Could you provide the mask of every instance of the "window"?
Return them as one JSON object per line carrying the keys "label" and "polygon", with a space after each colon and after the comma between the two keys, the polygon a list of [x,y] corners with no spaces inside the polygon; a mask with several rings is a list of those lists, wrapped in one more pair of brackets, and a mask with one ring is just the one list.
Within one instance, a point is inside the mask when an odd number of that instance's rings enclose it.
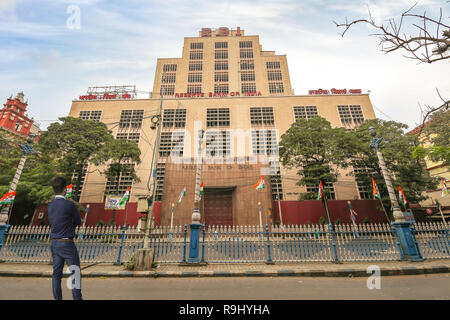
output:
{"label": "window", "polygon": [[227,93],[228,95],[229,91],[229,87],[228,84],[221,83],[219,84],[215,84],[214,89],[214,93]]}
{"label": "window", "polygon": [[215,70],[228,70],[228,63],[226,62],[216,62],[215,65]]}
{"label": "window", "polygon": [[252,130],[252,147],[253,155],[263,155],[268,156],[272,155],[273,156],[278,155],[278,147],[276,134],[276,130]]}
{"label": "window", "polygon": [[270,62],[266,62],[266,65],[267,69],[280,69],[280,62],[278,61],[268,61]]}
{"label": "window", "polygon": [[354,160],[352,162],[353,171],[359,194],[361,199],[372,199],[371,185],[371,181],[369,177],[374,176],[375,172],[369,168],[362,161]]}
{"label": "window", "polygon": [[18,121],[17,121],[15,125],[15,131],[20,131],[22,127],[22,122]]}
{"label": "window", "polygon": [[118,180],[117,177],[107,179],[105,190],[105,195],[111,194],[114,195],[122,195],[126,192],[127,188],[132,186],[133,178],[131,174],[132,171],[135,165],[133,164],[125,164],[124,166],[124,170],[123,170],[120,175]]}
{"label": "window", "polygon": [[272,196],[273,200],[278,200],[279,196],[279,200],[283,200],[283,191],[281,178],[279,162],[270,162],[270,170],[271,178],[270,176],[271,186]]}
{"label": "window", "polygon": [[260,126],[264,125],[273,126],[274,124],[274,117],[273,108],[271,107],[251,107],[250,109],[250,113],[251,125],[254,126]]}
{"label": "window", "polygon": [[190,43],[190,49],[203,49],[203,42],[196,42],[198,43],[192,42],[194,43]]}
{"label": "window", "polygon": [[163,128],[183,128],[185,127],[186,119],[186,109],[166,109],[164,110],[163,119]]}
{"label": "window", "polygon": [[165,172],[165,163],[158,163],[156,169],[156,184],[155,197],[155,201],[162,201],[164,188]]}
{"label": "window", "polygon": [[338,105],[338,110],[342,125],[345,127],[350,127],[355,126],[360,124],[364,121],[364,117],[362,113],[361,106],[357,105]]}
{"label": "window", "polygon": [[[323,187],[323,191],[325,195],[328,200],[334,200],[335,198],[335,194],[334,187],[333,183],[325,183]],[[309,184],[306,185],[307,191],[309,193],[313,193],[317,195],[318,193],[318,184],[313,185]]]}
{"label": "window", "polygon": [[162,77],[162,83],[175,83],[176,81],[176,74],[174,73],[166,73],[168,74],[163,74]]}
{"label": "window", "polygon": [[228,76],[228,72],[215,72],[214,79],[215,82],[228,82],[229,80]]}
{"label": "window", "polygon": [[137,143],[139,143],[140,135],[140,133],[138,132],[128,132],[130,133],[124,132],[120,132],[118,133],[117,134],[116,139],[122,139],[130,141]]}
{"label": "window", "polygon": [[277,82],[279,83],[269,83],[269,92],[272,93],[283,93],[284,91],[283,83],[281,82]]}
{"label": "window", "polygon": [[143,119],[144,110],[122,110],[121,113],[119,124],[119,128],[123,129],[124,128],[141,128]]}
{"label": "window", "polygon": [[215,59],[228,59],[228,51],[226,50],[216,50],[215,53]]}
{"label": "window", "polygon": [[102,115],[102,111],[80,111],[79,117],[84,120],[100,121],[101,115]]}
{"label": "window", "polygon": [[254,61],[252,60],[242,60],[240,63],[240,69],[243,70],[254,70]]}
{"label": "window", "polygon": [[[245,71],[241,72],[241,81],[255,81],[255,72],[253,71]],[[256,92],[256,89],[255,90]]]}
{"label": "window", "polygon": [[218,49],[223,49],[228,48],[228,42],[215,42],[215,48]]}
{"label": "window", "polygon": [[251,49],[244,49],[242,50],[241,48],[240,53],[240,58],[243,59],[253,58],[253,50]]}
{"label": "window", "polygon": [[187,93],[201,93],[202,91],[202,86],[200,85],[188,85],[187,88]]}
{"label": "window", "polygon": [[207,130],[206,133],[206,157],[224,157],[230,156],[230,131],[225,131]]}
{"label": "window", "polygon": [[176,72],[177,70],[177,64],[164,64],[163,67],[163,72]]}
{"label": "window", "polygon": [[229,108],[215,108],[213,109],[207,109],[207,119],[206,123],[207,127],[229,127],[230,125],[230,112]]}
{"label": "window", "polygon": [[190,54],[190,59],[193,60],[199,60],[203,59],[203,52],[201,51],[191,51]]}
{"label": "window", "polygon": [[170,156],[175,157],[183,157],[184,139],[184,131],[173,131],[171,132],[161,132],[161,138],[160,142],[159,153],[160,157],[166,157]]}
{"label": "window", "polygon": [[[87,172],[88,165],[86,162],[83,166],[81,175],[80,186],[78,192],[75,192],[75,189],[73,189],[72,197],[75,201],[79,201],[80,197],[81,197],[81,193],[84,186],[86,176]],[[74,173],[72,176],[72,181],[76,182],[78,178],[78,174],[74,172]]]}
{"label": "window", "polygon": [[242,93],[252,92],[256,92],[256,84],[254,83],[242,83],[241,85],[241,89]]}
{"label": "window", "polygon": [[202,71],[202,63],[200,62],[196,63],[189,63],[189,71]]}
{"label": "window", "polygon": [[161,85],[160,91],[163,96],[173,96],[175,91],[175,85]]}
{"label": "window", "polygon": [[268,71],[267,73],[269,82],[270,81],[281,81],[282,79],[282,75],[281,71]]}
{"label": "window", "polygon": [[300,118],[306,119],[310,119],[313,117],[318,115],[317,108],[316,106],[294,106],[293,109],[294,109],[294,113],[295,121],[296,121]]}
{"label": "window", "polygon": [[252,41],[240,41],[239,44],[239,48],[252,48]]}
{"label": "window", "polygon": [[202,74],[200,73],[188,73],[188,82],[193,83],[193,82],[195,83],[202,82]]}

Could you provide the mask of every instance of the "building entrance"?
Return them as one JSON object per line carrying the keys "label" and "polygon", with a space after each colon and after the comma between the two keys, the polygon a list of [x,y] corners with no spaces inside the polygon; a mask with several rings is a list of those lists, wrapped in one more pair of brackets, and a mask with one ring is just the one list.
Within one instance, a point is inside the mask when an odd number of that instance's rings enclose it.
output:
{"label": "building entrance", "polygon": [[233,225],[232,204],[232,193],[234,188],[205,188],[204,203],[204,209],[205,225]]}

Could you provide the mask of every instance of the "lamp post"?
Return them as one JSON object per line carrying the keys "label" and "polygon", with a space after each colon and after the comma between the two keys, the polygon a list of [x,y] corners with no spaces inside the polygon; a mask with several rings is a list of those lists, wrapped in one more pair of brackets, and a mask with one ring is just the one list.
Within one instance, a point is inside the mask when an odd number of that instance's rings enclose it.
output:
{"label": "lamp post", "polygon": [[[17,185],[23,170],[24,165],[26,161],[27,157],[31,153],[37,152],[31,147],[31,143],[32,143],[36,135],[32,133],[30,133],[27,140],[27,143],[22,145],[22,144],[18,145],[23,149],[23,154],[20,160],[15,174],[8,193],[16,191]],[[0,212],[0,225],[6,226],[10,219],[10,214],[12,210],[13,204],[9,205],[4,205]]]}
{"label": "lamp post", "polygon": [[190,243],[188,264],[199,264],[199,249],[200,227],[201,227],[200,220],[200,202],[201,198],[200,193],[201,175],[202,159],[202,143],[205,130],[199,128],[198,135],[199,140],[198,151],[198,157],[196,163],[196,173],[194,202],[194,206],[192,216],[192,221],[190,225]]}
{"label": "lamp post", "polygon": [[412,261],[423,261],[414,233],[413,222],[411,221],[406,221],[398,203],[397,200],[390,176],[385,163],[384,158],[380,150],[380,144],[383,138],[376,138],[376,131],[374,127],[369,127],[369,133],[372,137],[371,147],[375,148],[379,163],[386,185],[393,210],[394,222],[391,223],[397,238],[398,243],[403,254],[404,259]]}
{"label": "lamp post", "polygon": [[371,147],[375,148],[377,156],[379,161],[379,165],[381,170],[387,187],[390,200],[393,211],[394,221],[397,222],[401,222],[405,221],[404,216],[397,201],[395,193],[390,176],[387,169],[383,156],[380,150],[379,146],[383,138],[376,138],[376,131],[374,127],[370,127],[369,132],[373,139],[370,145]]}
{"label": "lamp post", "polygon": [[83,227],[85,227],[85,226],[87,219],[90,206],[90,204],[87,204],[85,217],[83,223]]}

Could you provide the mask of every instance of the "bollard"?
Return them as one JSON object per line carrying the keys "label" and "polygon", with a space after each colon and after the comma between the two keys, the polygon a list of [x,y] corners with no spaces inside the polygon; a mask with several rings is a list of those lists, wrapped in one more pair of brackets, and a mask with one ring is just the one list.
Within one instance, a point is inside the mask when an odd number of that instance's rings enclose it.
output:
{"label": "bollard", "polygon": [[205,263],[204,257],[205,241],[205,226],[203,223],[203,228],[202,232],[203,236],[202,245],[202,254],[201,263]]}
{"label": "bollard", "polygon": [[121,256],[123,245],[124,240],[125,238],[125,234],[126,226],[125,223],[122,229],[122,233],[120,246],[117,260],[115,264],[118,265],[116,264],[121,264],[120,259],[121,261]]}
{"label": "bollard", "polygon": [[186,245],[187,229],[187,224],[185,224],[184,235],[184,243],[183,258],[182,263],[186,263]]}
{"label": "bollard", "polygon": [[336,245],[334,231],[333,227],[331,223],[331,221],[329,225],[330,230],[331,238],[332,236],[332,241],[334,256],[334,263],[338,263],[338,258]]}
{"label": "bollard", "polygon": [[267,259],[266,264],[274,264],[274,262],[272,260],[270,250],[270,242],[269,231],[268,224],[266,224],[267,243],[267,249],[268,255]]}

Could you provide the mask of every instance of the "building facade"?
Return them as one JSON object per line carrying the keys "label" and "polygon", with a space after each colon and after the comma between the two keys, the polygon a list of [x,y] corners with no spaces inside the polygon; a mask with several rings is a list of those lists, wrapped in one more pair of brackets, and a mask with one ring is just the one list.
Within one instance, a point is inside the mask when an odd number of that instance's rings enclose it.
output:
{"label": "building facade", "polygon": [[[185,37],[181,58],[162,58],[157,61],[153,90],[149,98],[137,99],[134,88],[126,87],[90,88],[86,94],[73,101],[69,116],[106,123],[116,138],[137,142],[142,153],[142,163],[135,167],[141,182],[132,184],[129,177],[120,177],[119,186],[122,193],[131,185],[131,197],[127,223],[137,224],[136,202],[139,197],[146,197],[153,182],[151,171],[155,144],[159,145],[156,170],[154,176],[156,180],[157,222],[165,225],[170,224],[172,208],[174,204],[173,224],[190,223],[194,200],[196,167],[200,162],[198,155],[199,130],[204,130],[202,142],[201,177],[204,187],[204,194],[200,203],[202,222],[209,224],[243,225],[260,223],[258,202],[261,207],[262,223],[278,221],[278,202],[297,201],[301,193],[317,190],[317,186],[300,187],[295,184],[298,180],[295,170],[288,170],[278,165],[278,143],[283,133],[299,118],[310,118],[317,115],[325,118],[335,127],[353,128],[365,120],[375,118],[370,98],[359,89],[347,89],[311,90],[303,95],[293,95],[286,55],[276,55],[274,51],[264,51],[256,35],[245,35],[244,30],[223,28],[215,29],[203,28],[197,37]],[[101,206],[113,184],[90,165],[86,168],[80,202]],[[354,200],[371,199],[370,192],[359,187],[353,176],[347,176],[344,171],[337,183],[326,187],[334,200]],[[152,123],[162,104],[162,125],[160,141],[155,141],[157,131]],[[253,186],[264,176],[265,188],[257,191]],[[186,188],[186,196],[178,203],[179,195]],[[121,224],[120,213],[116,220]]]}
{"label": "building facade", "polygon": [[29,117],[27,111],[28,101],[25,101],[23,92],[19,92],[15,98],[9,97],[0,112],[0,129],[3,135],[15,140],[19,139],[19,141],[26,139],[31,132],[36,135],[35,141],[37,141],[40,131],[39,125],[34,122],[34,119]]}

